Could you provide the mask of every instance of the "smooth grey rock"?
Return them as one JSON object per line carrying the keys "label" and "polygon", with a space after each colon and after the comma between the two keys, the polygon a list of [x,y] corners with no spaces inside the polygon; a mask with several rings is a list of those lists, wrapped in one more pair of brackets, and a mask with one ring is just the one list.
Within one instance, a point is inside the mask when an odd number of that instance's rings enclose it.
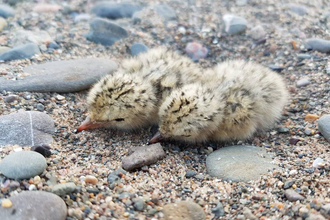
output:
{"label": "smooth grey rock", "polygon": [[144,11],[139,11],[135,12],[132,16],[132,18],[133,24],[137,24],[142,22],[143,12]]}
{"label": "smooth grey rock", "polygon": [[57,194],[55,195],[63,196],[71,193],[75,191],[77,187],[76,186],[73,182],[67,182],[69,183],[65,183],[54,185],[52,188],[52,193]]}
{"label": "smooth grey rock", "polygon": [[100,17],[104,17],[110,19],[115,19],[128,17],[132,17],[132,16],[136,11],[140,11],[142,8],[141,6],[128,2],[113,3],[109,2],[99,2],[92,8],[91,12],[95,14]]}
{"label": "smooth grey rock", "polygon": [[193,202],[187,201],[179,201],[181,202],[167,204],[163,207],[164,219],[167,220],[202,220],[206,219],[206,217],[203,209],[197,204]]}
{"label": "smooth grey rock", "polygon": [[165,4],[158,4],[153,7],[156,12],[158,15],[158,16],[162,17],[165,21],[174,20],[176,19],[176,14],[175,12],[169,5]]}
{"label": "smooth grey rock", "polygon": [[298,88],[301,87],[305,86],[310,84],[310,82],[309,78],[303,78],[297,81],[297,86]]}
{"label": "smooth grey rock", "polygon": [[14,81],[5,79],[4,77],[0,77],[0,90],[15,91],[45,92],[72,92],[81,91],[87,89],[101,78],[117,69],[117,64],[109,59],[99,58],[85,58],[75,60],[48,62],[43,64],[35,65],[24,68],[24,72],[31,74],[23,79]]}
{"label": "smooth grey rock", "polygon": [[291,188],[291,187],[294,183],[296,181],[292,180],[289,180],[285,182],[283,187],[284,189],[288,189]]}
{"label": "smooth grey rock", "polygon": [[47,164],[45,158],[40,154],[36,152],[32,151],[19,151],[21,152],[16,152],[12,153],[4,158],[1,162],[0,165],[0,170],[2,174],[9,178],[16,179],[27,179],[33,177],[42,173],[45,169]]}
{"label": "smooth grey rock", "polygon": [[145,45],[141,43],[136,43],[132,45],[131,48],[131,54],[134,56],[138,55],[139,53],[146,52],[148,49],[149,48]]}
{"label": "smooth grey rock", "polygon": [[213,176],[226,180],[239,181],[244,181],[257,180],[262,174],[266,174],[270,170],[278,166],[271,163],[272,159],[270,154],[260,147],[240,145],[225,147],[215,151],[208,156],[206,160],[206,165],[208,173]]}
{"label": "smooth grey rock", "polygon": [[185,175],[186,178],[190,178],[195,176],[197,173],[196,171],[192,170],[188,170]]}
{"label": "smooth grey rock", "polygon": [[245,6],[247,4],[248,0],[237,0],[235,1],[237,6]]}
{"label": "smooth grey rock", "polygon": [[291,11],[299,15],[303,15],[308,13],[308,9],[305,6],[297,4],[290,4],[289,7]]}
{"label": "smooth grey rock", "polygon": [[9,198],[13,205],[9,208],[4,208],[0,206],[0,219],[3,220],[61,220],[65,220],[67,215],[67,208],[65,202],[58,196],[52,193],[41,191],[24,191],[15,196]]}
{"label": "smooth grey rock", "polygon": [[321,133],[328,142],[330,142],[330,114],[326,114],[328,115],[323,115],[322,117],[318,119],[318,128]]}
{"label": "smooth grey rock", "polygon": [[13,38],[11,40],[11,45],[14,47],[21,46],[29,43],[33,43],[39,45],[40,45],[46,42],[51,42],[52,40],[51,36],[45,31],[34,31],[20,30],[15,33]]}
{"label": "smooth grey rock", "polygon": [[15,14],[15,10],[11,7],[5,4],[0,4],[0,17],[8,18],[9,17],[13,17]]}
{"label": "smooth grey rock", "polygon": [[125,170],[129,171],[148,165],[150,165],[165,157],[166,155],[162,147],[159,143],[150,145],[146,146],[138,147],[130,150],[132,151],[130,155],[122,159],[122,166]]}
{"label": "smooth grey rock", "polygon": [[298,58],[303,60],[304,59],[309,59],[313,57],[309,54],[297,54],[297,56]]}
{"label": "smooth grey rock", "polygon": [[216,206],[217,207],[215,207],[211,209],[212,213],[214,213],[216,218],[221,218],[219,217],[225,216],[225,211],[222,203],[220,202],[218,202]]}
{"label": "smooth grey rock", "polygon": [[227,33],[232,35],[237,34],[243,33],[247,29],[247,25],[248,23],[246,19],[245,18],[230,14],[226,14],[223,16],[223,20],[225,24],[225,30]]}
{"label": "smooth grey rock", "polygon": [[304,200],[305,198],[294,190],[292,189],[288,189],[286,190],[285,191],[285,195],[288,200],[292,202],[295,201],[300,200]]}
{"label": "smooth grey rock", "polygon": [[283,67],[272,64],[268,66],[270,69],[279,73],[284,69]]}
{"label": "smooth grey rock", "polygon": [[18,96],[16,95],[9,95],[5,97],[4,100],[6,103],[11,103],[17,100],[18,100]]}
{"label": "smooth grey rock", "polygon": [[330,41],[316,38],[310,38],[312,39],[307,39],[306,44],[306,48],[309,49],[315,50],[324,53],[329,53],[330,51]]}
{"label": "smooth grey rock", "polygon": [[257,40],[258,40],[262,39],[266,37],[266,32],[262,26],[260,25],[259,25],[255,27],[250,30],[249,35],[252,39]]}
{"label": "smooth grey rock", "polygon": [[40,51],[38,45],[34,43],[30,43],[22,46],[16,47],[5,52],[1,54],[0,55],[0,60],[7,61],[22,59],[31,58],[35,55],[38,54],[40,54]]}
{"label": "smooth grey rock", "polygon": [[118,25],[109,21],[109,20],[101,18],[95,18],[91,21],[90,26],[90,31],[86,36],[87,39],[96,43],[99,43],[103,45],[111,45],[115,43],[115,42],[124,38],[128,37],[128,33],[125,29]]}
{"label": "smooth grey rock", "polygon": [[52,118],[46,114],[41,112],[35,111],[27,111],[25,112],[20,112],[2,116],[0,116],[0,146],[13,145],[15,144],[23,146],[37,146],[45,144],[46,146],[52,142],[52,135],[55,131],[54,122]]}
{"label": "smooth grey rock", "polygon": [[134,199],[133,200],[134,205],[133,203],[133,205],[134,209],[138,211],[142,211],[144,209],[145,203],[143,200],[144,199],[138,198]]}

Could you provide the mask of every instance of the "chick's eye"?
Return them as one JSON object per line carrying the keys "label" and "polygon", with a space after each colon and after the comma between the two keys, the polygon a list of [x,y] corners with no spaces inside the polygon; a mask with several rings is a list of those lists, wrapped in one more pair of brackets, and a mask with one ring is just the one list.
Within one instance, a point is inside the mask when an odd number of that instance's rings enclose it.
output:
{"label": "chick's eye", "polygon": [[126,120],[123,118],[116,118],[118,119],[113,119],[118,122]]}

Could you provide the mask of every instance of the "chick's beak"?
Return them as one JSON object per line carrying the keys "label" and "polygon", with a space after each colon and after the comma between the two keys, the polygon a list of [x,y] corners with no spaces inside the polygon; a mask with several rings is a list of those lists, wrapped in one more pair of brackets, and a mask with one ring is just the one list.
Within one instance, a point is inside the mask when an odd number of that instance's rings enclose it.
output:
{"label": "chick's beak", "polygon": [[154,144],[160,142],[164,140],[164,138],[160,131],[159,131],[149,140],[148,144]]}
{"label": "chick's beak", "polygon": [[95,128],[97,128],[105,126],[105,124],[103,123],[96,122],[92,122],[91,118],[89,117],[87,117],[83,123],[82,121],[82,124],[78,127],[77,132],[77,133],[83,131],[83,130],[87,130]]}

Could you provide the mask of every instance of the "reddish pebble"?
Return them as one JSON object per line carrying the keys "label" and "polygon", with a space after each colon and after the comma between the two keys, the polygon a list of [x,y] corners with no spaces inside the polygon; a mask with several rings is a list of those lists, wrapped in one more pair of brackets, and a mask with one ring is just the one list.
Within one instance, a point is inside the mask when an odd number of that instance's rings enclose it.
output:
{"label": "reddish pebble", "polygon": [[47,4],[39,4],[35,6],[33,10],[33,11],[41,13],[39,12],[56,12],[60,10],[61,9],[63,8],[59,5]]}
{"label": "reddish pebble", "polygon": [[198,60],[206,57],[208,53],[208,49],[204,47],[200,43],[194,42],[190,42],[192,43],[188,43],[185,49],[187,55],[194,61],[198,61]]}
{"label": "reddish pebble", "polygon": [[88,183],[94,184],[94,185],[98,183],[98,182],[97,178],[91,175],[87,175],[85,179],[85,182]]}

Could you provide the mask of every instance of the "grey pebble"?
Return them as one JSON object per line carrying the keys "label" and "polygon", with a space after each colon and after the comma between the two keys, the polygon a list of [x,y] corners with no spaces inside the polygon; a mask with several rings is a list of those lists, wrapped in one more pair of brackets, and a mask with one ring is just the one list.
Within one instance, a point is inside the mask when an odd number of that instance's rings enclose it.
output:
{"label": "grey pebble", "polygon": [[276,65],[271,64],[271,65],[268,66],[270,69],[276,72],[280,73],[284,68]]}
{"label": "grey pebble", "polygon": [[232,35],[237,34],[239,34],[243,32],[247,29],[247,21],[245,18],[230,14],[226,14],[223,16],[223,20],[225,24],[225,32]]}
{"label": "grey pebble", "polygon": [[139,11],[135,12],[132,16],[132,18],[133,24],[137,24],[142,22],[143,11],[142,13],[142,11]]}
{"label": "grey pebble", "polygon": [[15,47],[21,46],[26,44],[33,43],[39,45],[46,44],[44,43],[52,41],[52,39],[48,32],[44,31],[32,31],[24,30],[20,30],[16,32],[15,32],[13,37],[11,40],[11,45],[13,45]]}
{"label": "grey pebble", "polygon": [[288,189],[292,187],[291,186],[294,184],[294,180],[289,180],[285,182],[283,186],[284,189]]}
{"label": "grey pebble", "polygon": [[44,105],[40,103],[39,102],[36,106],[37,110],[42,111],[40,112],[44,111]]}
{"label": "grey pebble", "polygon": [[328,115],[323,115],[322,117],[318,119],[318,128],[320,132],[329,143],[330,141],[330,114],[326,114]]}
{"label": "grey pebble", "polygon": [[225,214],[225,213],[223,205],[221,202],[219,202],[215,205],[217,206],[211,209],[212,213],[214,213],[215,217],[215,218],[219,218],[226,215]]}
{"label": "grey pebble", "polygon": [[187,201],[179,201],[181,202],[166,204],[163,208],[164,218],[167,220],[174,219],[197,220],[201,220],[206,218],[204,211],[199,205],[193,202]]}
{"label": "grey pebble", "polygon": [[145,203],[143,200],[144,199],[139,198],[135,198],[134,200],[133,198],[133,205],[134,209],[138,211],[142,211],[144,209]]}
{"label": "grey pebble", "polygon": [[9,50],[8,51],[1,54],[0,55],[0,60],[7,61],[22,59],[31,58],[35,55],[38,54],[40,54],[40,51],[38,45],[34,43],[30,43],[22,46],[19,46]]}
{"label": "grey pebble", "polygon": [[3,146],[12,145],[16,144],[22,146],[37,146],[45,144],[46,145],[50,144],[53,140],[52,135],[55,131],[54,122],[52,118],[48,115],[44,113],[36,111],[27,111],[25,112],[20,112],[2,116],[0,116],[0,147]]}
{"label": "grey pebble", "polygon": [[330,51],[330,41],[317,38],[310,38],[312,39],[307,39],[306,44],[306,48],[309,49],[315,50],[324,53],[329,53]]}
{"label": "grey pebble", "polygon": [[11,103],[17,100],[18,100],[18,96],[16,95],[9,95],[5,97],[4,100],[6,103]]}
{"label": "grey pebble", "polygon": [[291,11],[299,15],[303,15],[308,13],[308,9],[304,6],[299,4],[290,4],[289,7]]}
{"label": "grey pebble", "polygon": [[149,48],[145,45],[141,43],[136,43],[132,45],[131,48],[131,54],[134,56],[138,55],[140,53],[146,52],[148,49]]}
{"label": "grey pebble", "polygon": [[204,175],[200,173],[196,175],[195,178],[199,180],[203,180],[204,179]]}
{"label": "grey pebble", "polygon": [[121,2],[117,3],[107,2],[99,2],[92,8],[91,12],[95,14],[100,17],[104,17],[110,19],[116,19],[128,17],[132,17],[132,16],[136,11],[140,11],[142,8],[141,6],[134,4],[131,2]]}
{"label": "grey pebble", "polygon": [[249,31],[249,35],[252,39],[257,40],[258,40],[262,39],[266,37],[266,32],[262,26],[260,25],[257,26],[253,28]]}
{"label": "grey pebble", "polygon": [[313,57],[309,54],[297,54],[297,56],[298,58],[303,60],[304,59],[309,59]]}
{"label": "grey pebble", "polygon": [[169,5],[165,4],[159,4],[154,6],[154,9],[158,15],[164,19],[165,21],[174,20],[176,19],[176,14],[175,12]]}
{"label": "grey pebble", "polygon": [[40,154],[36,152],[32,151],[19,151],[21,152],[16,152],[12,153],[4,158],[1,162],[0,165],[0,170],[2,174],[9,178],[16,179],[27,179],[35,176],[40,174],[45,170],[47,165],[46,162],[45,158]]}
{"label": "grey pebble", "polygon": [[186,178],[190,178],[195,176],[197,172],[193,170],[188,170],[185,175]]}
{"label": "grey pebble", "polygon": [[29,219],[40,220],[44,219],[51,220],[65,220],[67,215],[67,208],[65,202],[58,196],[52,193],[41,191],[25,191],[9,198],[13,204],[11,208],[4,208],[0,205],[0,220],[25,220]]}
{"label": "grey pebble", "polygon": [[25,67],[23,72],[31,74],[30,75],[21,80],[14,81],[5,79],[4,77],[0,77],[0,90],[15,91],[45,92],[73,92],[85,90],[95,83],[102,77],[117,69],[117,64],[111,60],[103,58],[83,58],[83,59],[49,62],[42,64]]}
{"label": "grey pebble", "polygon": [[63,196],[69,194],[73,192],[77,189],[77,187],[73,182],[69,182],[67,183],[63,183],[55,185],[52,188],[52,193],[57,194],[55,195]]}
{"label": "grey pebble", "polygon": [[292,202],[295,201],[300,200],[304,200],[305,198],[294,190],[292,189],[288,189],[286,190],[285,191],[285,195],[288,200]]}
{"label": "grey pebble", "polygon": [[303,78],[299,80],[298,80],[296,84],[298,88],[301,87],[303,87],[310,84],[310,82],[309,78]]}
{"label": "grey pebble", "polygon": [[153,164],[157,162],[159,160],[165,157],[166,155],[162,147],[159,143],[150,145],[146,146],[138,147],[131,149],[133,152],[122,160],[122,165],[123,169],[130,171],[144,166]]}
{"label": "grey pebble", "polygon": [[206,165],[208,173],[213,176],[226,180],[239,181],[245,181],[255,180],[259,179],[262,174],[266,174],[270,170],[278,166],[271,163],[271,154],[267,153],[263,148],[252,146],[238,145],[235,146],[231,146],[225,147],[215,151],[208,156],[206,160]]}
{"label": "grey pebble", "polygon": [[96,43],[99,43],[103,45],[109,45],[109,46],[113,44],[117,41],[124,38],[128,37],[128,33],[125,29],[118,25],[106,19],[100,18],[93,18],[90,24],[90,31],[86,36],[87,39]]}
{"label": "grey pebble", "polygon": [[48,48],[57,49],[61,48],[60,47],[56,42],[53,41],[49,43]]}
{"label": "grey pebble", "polygon": [[6,18],[11,17],[13,17],[15,14],[15,10],[11,7],[5,4],[0,4],[0,17]]}

